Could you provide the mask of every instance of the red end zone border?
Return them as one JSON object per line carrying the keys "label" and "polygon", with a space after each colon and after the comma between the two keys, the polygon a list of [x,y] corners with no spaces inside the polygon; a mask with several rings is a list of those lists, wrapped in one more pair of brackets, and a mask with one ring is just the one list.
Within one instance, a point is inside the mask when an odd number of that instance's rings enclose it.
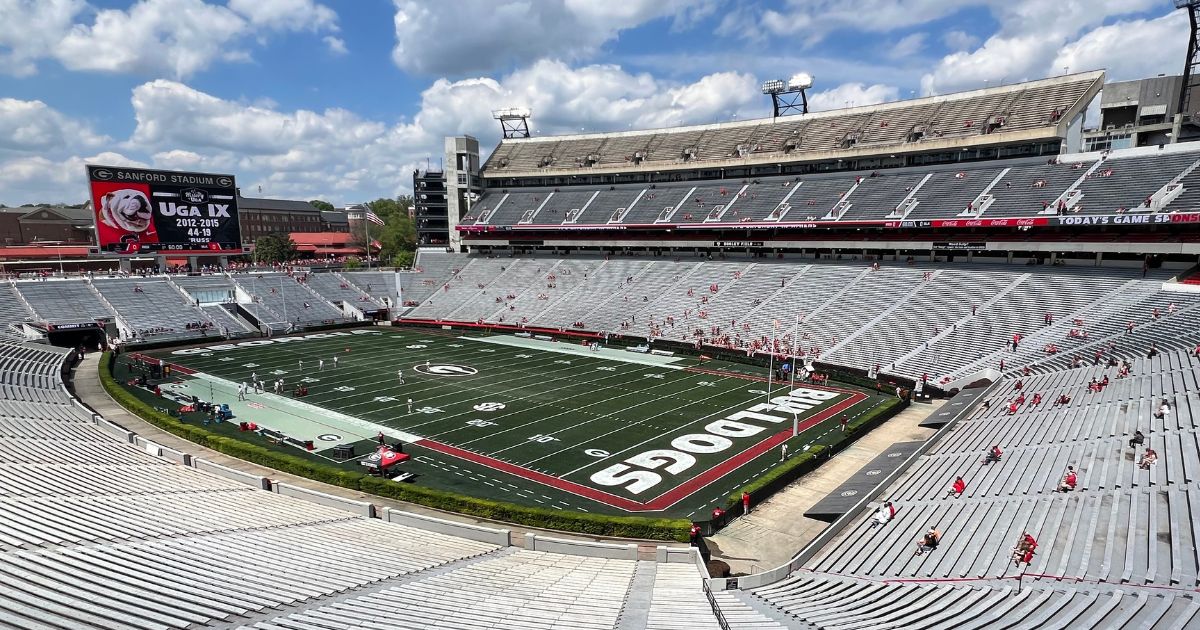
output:
{"label": "red end zone border", "polygon": [[[790,428],[772,435],[647,502],[642,503],[557,477],[429,439],[418,440],[417,444],[435,451],[482,465],[540,484],[568,493],[631,512],[661,511],[715,482],[749,462],[777,447],[792,437]],[[803,431],[867,399],[868,394],[826,386],[815,386],[806,384],[804,386],[850,394],[848,398],[800,422],[798,429]],[[730,373],[721,373],[726,376],[746,378],[750,380],[762,380],[756,377]]]}

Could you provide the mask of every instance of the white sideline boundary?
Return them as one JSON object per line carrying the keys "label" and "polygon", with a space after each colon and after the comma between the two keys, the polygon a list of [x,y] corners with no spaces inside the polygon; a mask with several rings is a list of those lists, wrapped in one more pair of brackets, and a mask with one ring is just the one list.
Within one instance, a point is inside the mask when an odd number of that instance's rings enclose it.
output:
{"label": "white sideline boundary", "polygon": [[596,352],[576,343],[543,341],[535,339],[509,336],[471,337],[462,336],[457,339],[468,341],[487,343],[577,356],[602,359],[640,365],[680,370],[685,368],[672,364],[684,360],[680,357],[671,357],[629,352],[624,349],[610,348],[603,345]]}

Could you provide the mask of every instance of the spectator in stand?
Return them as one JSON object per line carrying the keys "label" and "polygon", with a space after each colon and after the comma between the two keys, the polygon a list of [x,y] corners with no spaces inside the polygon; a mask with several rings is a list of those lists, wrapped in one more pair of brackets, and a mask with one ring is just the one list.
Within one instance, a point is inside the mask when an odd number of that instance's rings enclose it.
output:
{"label": "spectator in stand", "polygon": [[893,519],[895,514],[895,509],[890,501],[885,503],[877,509],[872,519],[870,527],[873,528],[877,526],[885,525]]}
{"label": "spectator in stand", "polygon": [[1127,335],[1132,333],[1134,329],[1135,325],[1133,321],[1131,321],[1127,323],[1126,328],[1126,333]]}
{"label": "spectator in stand", "polygon": [[952,497],[959,498],[965,490],[966,485],[965,482],[961,476],[957,476],[947,494],[947,498]]}
{"label": "spectator in stand", "polygon": [[1153,358],[1158,355],[1158,351],[1156,345],[1153,341],[1149,350],[1147,354],[1147,358]]}
{"label": "spectator in stand", "polygon": [[1033,398],[1032,396],[1031,406],[1039,406],[1042,401],[1042,395],[1039,393],[1034,393]]}
{"label": "spectator in stand", "polygon": [[1028,565],[1030,564],[1037,546],[1037,541],[1028,532],[1024,532],[1013,550],[1012,558],[1015,566],[1019,566],[1022,562]]}
{"label": "spectator in stand", "polygon": [[1139,469],[1149,469],[1151,465],[1155,464],[1158,457],[1156,452],[1154,449],[1147,447],[1142,457],[1138,463]]}
{"label": "spectator in stand", "polygon": [[916,556],[921,556],[927,551],[932,551],[936,549],[942,536],[941,532],[935,528],[931,528],[928,532],[921,536],[916,542],[917,550],[915,553]]}
{"label": "spectator in stand", "polygon": [[1057,489],[1058,492],[1067,492],[1075,490],[1077,483],[1077,475],[1072,466],[1068,466],[1067,471]]}
{"label": "spectator in stand", "polygon": [[1143,444],[1145,440],[1145,436],[1140,430],[1136,430],[1134,434],[1129,441],[1129,447],[1134,448]]}
{"label": "spectator in stand", "polygon": [[985,453],[985,457],[982,463],[986,465],[992,463],[1001,462],[1003,453],[998,445],[994,445],[990,450]]}
{"label": "spectator in stand", "polygon": [[1159,407],[1157,411],[1153,414],[1156,419],[1165,419],[1165,417],[1171,413],[1171,408],[1169,403],[1167,399],[1162,399]]}

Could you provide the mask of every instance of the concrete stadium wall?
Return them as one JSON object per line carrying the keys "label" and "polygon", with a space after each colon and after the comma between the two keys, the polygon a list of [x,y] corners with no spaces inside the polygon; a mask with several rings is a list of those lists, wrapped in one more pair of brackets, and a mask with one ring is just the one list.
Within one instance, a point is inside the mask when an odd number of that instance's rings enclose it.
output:
{"label": "concrete stadium wall", "polygon": [[636,544],[629,544],[625,545],[551,538],[539,536],[529,533],[525,535],[525,547],[530,550],[591,557],[634,560],[638,560],[638,549]]}
{"label": "concrete stadium wall", "polygon": [[270,489],[271,483],[267,478],[240,471],[230,468],[199,458],[192,458],[192,466],[197,469],[245,484],[258,489]]}
{"label": "concrete stadium wall", "polygon": [[356,501],[292,485],[275,482],[268,488],[278,494],[298,498],[326,506],[345,510],[369,518],[375,515],[374,505],[368,502]]}
{"label": "concrete stadium wall", "polygon": [[381,518],[386,521],[406,526],[506,547],[511,545],[511,532],[507,529],[494,529],[481,526],[450,521],[434,517],[416,514],[388,508],[384,508]]}

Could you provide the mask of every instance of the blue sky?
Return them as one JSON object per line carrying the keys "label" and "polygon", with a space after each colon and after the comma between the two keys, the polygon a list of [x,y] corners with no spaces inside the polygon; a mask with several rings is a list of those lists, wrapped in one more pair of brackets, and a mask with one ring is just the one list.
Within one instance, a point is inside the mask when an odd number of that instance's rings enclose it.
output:
{"label": "blue sky", "polygon": [[655,127],[767,116],[768,101],[757,92],[760,81],[806,71],[816,76],[812,106],[827,109],[949,92],[1103,67],[1117,80],[1181,71],[1187,36],[1186,19],[1165,0],[773,0],[734,2],[711,0],[224,0],[0,0],[0,203],[77,202],[85,197],[82,165],[91,162],[233,172],[246,193],[347,203],[408,192],[413,168],[438,159],[444,135],[471,133],[490,149],[499,133],[489,111],[506,106],[532,107],[534,129],[543,134]]}

